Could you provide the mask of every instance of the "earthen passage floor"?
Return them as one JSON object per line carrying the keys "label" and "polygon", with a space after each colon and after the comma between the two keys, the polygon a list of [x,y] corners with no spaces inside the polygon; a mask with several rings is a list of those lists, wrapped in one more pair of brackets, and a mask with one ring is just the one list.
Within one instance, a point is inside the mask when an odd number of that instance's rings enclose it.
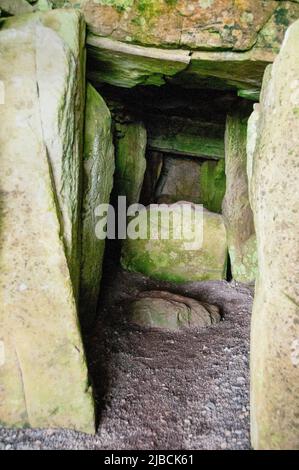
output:
{"label": "earthen passage floor", "polygon": [[[150,450],[175,449],[249,449],[249,329],[253,295],[251,288],[234,283],[220,282],[190,283],[177,286],[166,283],[156,283],[143,277],[119,272],[106,282],[101,308],[102,317],[87,340],[90,369],[93,377],[98,408],[98,433],[93,437],[78,432],[59,430],[18,430],[0,429],[0,448],[15,449],[146,449]],[[186,330],[176,333],[135,327],[127,320],[124,310],[125,302],[140,291],[157,288],[166,289],[219,305],[223,314],[223,321],[219,324],[206,329]]]}

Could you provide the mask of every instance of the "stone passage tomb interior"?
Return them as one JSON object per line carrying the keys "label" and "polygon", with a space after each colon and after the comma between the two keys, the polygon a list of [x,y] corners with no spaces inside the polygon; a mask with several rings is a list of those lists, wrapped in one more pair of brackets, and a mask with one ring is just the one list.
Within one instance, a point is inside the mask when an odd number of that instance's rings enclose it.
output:
{"label": "stone passage tomb interior", "polygon": [[[299,438],[298,224],[299,40],[299,1],[257,0],[84,0],[80,1],[28,0],[0,1],[0,448],[139,450],[262,449],[299,449]],[[201,226],[201,241],[194,235]]]}

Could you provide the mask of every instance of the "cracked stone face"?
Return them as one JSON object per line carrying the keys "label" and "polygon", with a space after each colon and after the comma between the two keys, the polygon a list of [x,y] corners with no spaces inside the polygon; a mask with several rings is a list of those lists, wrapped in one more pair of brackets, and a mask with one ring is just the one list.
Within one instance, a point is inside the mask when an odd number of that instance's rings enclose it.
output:
{"label": "cracked stone face", "polygon": [[294,1],[234,0],[157,0],[72,0],[68,2],[54,2],[55,6],[70,6],[81,8],[88,26],[89,62],[89,77],[95,83],[105,82],[118,86],[131,87],[137,84],[161,85],[170,80],[187,87],[211,87],[217,89],[238,89],[241,96],[258,101],[263,74],[267,65],[273,62],[283,40],[286,30],[299,16],[299,3]]}

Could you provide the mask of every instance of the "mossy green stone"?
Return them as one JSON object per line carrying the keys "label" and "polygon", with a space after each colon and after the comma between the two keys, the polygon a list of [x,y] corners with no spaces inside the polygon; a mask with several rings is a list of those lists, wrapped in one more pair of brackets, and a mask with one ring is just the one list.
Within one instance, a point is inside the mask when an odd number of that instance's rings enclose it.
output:
{"label": "mossy green stone", "polygon": [[[168,229],[168,223],[165,223],[163,218],[159,218],[158,225],[154,226],[154,230],[159,239],[153,239],[148,230],[146,239],[126,239],[123,245],[121,263],[124,269],[135,272],[139,272],[156,279],[179,282],[190,281],[217,280],[224,279],[226,275],[227,247],[225,226],[221,215],[203,211],[203,243],[201,248],[191,249],[187,237],[180,240],[175,239],[172,224],[170,228],[170,235],[168,239],[163,239],[159,234]],[[140,225],[150,227],[151,211],[158,211],[150,207],[141,214]],[[189,235],[195,230],[193,218],[189,226],[185,227]],[[176,214],[180,212],[180,203],[171,206]],[[160,211],[168,211],[169,207],[165,205]]]}
{"label": "mossy green stone", "polygon": [[95,230],[97,221],[95,210],[101,204],[109,203],[113,182],[113,176],[115,167],[114,150],[112,134],[112,125],[110,112],[101,96],[89,83],[87,86],[85,116],[84,153],[83,202],[82,211],[82,251],[80,293],[80,304],[81,324],[88,327],[95,318],[102,274],[102,265],[105,247],[105,240],[99,240],[96,236]]}
{"label": "mossy green stone", "polygon": [[[272,63],[278,52],[288,26],[299,18],[299,5],[296,1],[256,0],[200,0],[71,0],[63,2],[55,0],[53,5],[79,8],[83,11],[90,34],[90,46],[89,50],[90,62],[90,80],[95,83],[104,82],[117,86],[130,87],[137,85],[162,85],[170,81],[188,87],[247,90],[248,96],[256,98],[256,93],[260,90],[265,69],[268,64]],[[185,56],[182,62],[183,52]]]}
{"label": "mossy green stone", "polygon": [[146,160],[145,156],[147,139],[147,134],[143,123],[139,122],[118,124],[116,126],[117,133],[116,142],[116,162],[115,185],[115,194],[118,196],[126,196],[128,205],[134,204],[139,202],[146,166]]}
{"label": "mossy green stone", "polygon": [[[42,47],[37,48],[37,67],[36,71],[41,107],[41,117],[43,132],[56,191],[56,195],[62,227],[62,236],[64,240],[69,267],[76,299],[79,293],[80,257],[81,244],[80,223],[82,163],[82,157],[84,113],[85,73],[85,25],[81,12],[67,9],[59,11],[55,10],[2,19],[0,30],[4,32],[15,29],[30,28],[44,47],[46,47],[42,31],[47,31],[50,42],[53,38],[51,55],[45,53]],[[47,84],[51,78],[52,88]],[[57,52],[57,58],[56,63],[53,58]]]}
{"label": "mossy green stone", "polygon": [[247,131],[248,113],[241,110],[227,116],[225,147],[226,151],[225,166],[227,184],[225,196],[223,204],[223,214],[227,230],[228,244],[233,278],[237,281],[242,282],[252,282],[256,280],[258,266],[257,265],[256,240],[252,210],[250,205],[248,184],[247,167]]}
{"label": "mossy green stone", "polygon": [[240,1],[222,0],[119,0],[70,0],[65,4],[72,5],[80,4],[84,13],[87,23],[91,31],[100,36],[109,36],[115,39],[131,43],[160,47],[200,49],[205,50],[231,50],[242,51],[251,49],[256,42],[259,34],[277,8],[278,2],[270,0],[266,2],[253,0]]}
{"label": "mossy green stone", "polygon": [[105,82],[111,85],[128,88],[138,85],[152,85],[161,86],[166,83],[166,77],[171,77],[183,70],[188,66],[190,59],[188,51],[178,50],[166,50],[127,44],[106,38],[99,37],[91,33],[87,35],[88,59],[88,74],[89,78],[93,83],[98,84]]}
{"label": "mossy green stone", "polygon": [[202,203],[206,209],[212,212],[221,213],[222,209],[222,203],[225,192],[226,187],[225,164],[224,160],[219,160],[218,162],[210,161],[205,162],[201,167],[199,182],[200,192],[200,203]]}
{"label": "mossy green stone", "polygon": [[219,322],[221,318],[218,307],[207,304],[202,304],[198,301],[194,299],[186,297],[174,295],[168,292],[158,292],[150,291],[147,293],[143,293],[142,298],[138,298],[131,303],[129,307],[129,320],[134,323],[144,327],[159,328],[176,331],[182,328],[203,328]]}
{"label": "mossy green stone", "polygon": [[215,159],[224,158],[224,138],[225,126],[220,123],[208,122],[201,119],[193,119],[174,116],[158,116],[152,115],[147,118],[148,142],[150,148],[164,152],[171,153],[178,153],[182,155],[197,157],[203,157]]}

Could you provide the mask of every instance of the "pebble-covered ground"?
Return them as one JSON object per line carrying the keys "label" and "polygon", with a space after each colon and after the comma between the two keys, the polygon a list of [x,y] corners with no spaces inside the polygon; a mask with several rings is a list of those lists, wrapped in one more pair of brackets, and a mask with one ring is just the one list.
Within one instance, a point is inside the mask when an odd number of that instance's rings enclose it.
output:
{"label": "pebble-covered ground", "polygon": [[[99,449],[112,450],[125,449],[170,450],[207,449],[249,449],[249,387],[248,364],[250,311],[252,306],[252,290],[248,287],[226,282],[190,283],[178,286],[165,283],[156,283],[141,276],[118,273],[111,281],[101,305],[102,317],[87,340],[90,369],[94,382],[98,409],[98,433],[94,436],[63,430],[18,430],[0,429],[0,449]],[[125,302],[141,290],[157,288],[192,297],[221,306],[223,317],[222,323],[205,329],[185,330],[175,333],[150,329],[142,329],[129,323],[124,311]]]}

